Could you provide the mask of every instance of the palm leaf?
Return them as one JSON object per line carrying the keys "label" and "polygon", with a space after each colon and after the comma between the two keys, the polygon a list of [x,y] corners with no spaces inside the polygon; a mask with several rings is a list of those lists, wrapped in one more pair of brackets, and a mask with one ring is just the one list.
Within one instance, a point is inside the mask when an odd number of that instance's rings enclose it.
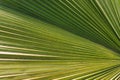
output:
{"label": "palm leaf", "polygon": [[0,79],[3,80],[87,80],[115,80],[119,79],[120,66],[119,62],[120,58],[119,54],[120,52],[120,9],[119,11],[120,5],[120,0],[1,0],[0,3]]}

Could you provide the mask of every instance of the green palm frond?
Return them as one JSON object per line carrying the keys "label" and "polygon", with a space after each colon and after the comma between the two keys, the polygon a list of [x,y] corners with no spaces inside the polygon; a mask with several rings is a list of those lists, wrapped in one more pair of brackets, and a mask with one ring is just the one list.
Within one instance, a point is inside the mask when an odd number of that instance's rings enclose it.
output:
{"label": "green palm frond", "polygon": [[0,0],[0,80],[116,80],[120,78],[119,74],[120,74],[120,45],[120,0]]}

